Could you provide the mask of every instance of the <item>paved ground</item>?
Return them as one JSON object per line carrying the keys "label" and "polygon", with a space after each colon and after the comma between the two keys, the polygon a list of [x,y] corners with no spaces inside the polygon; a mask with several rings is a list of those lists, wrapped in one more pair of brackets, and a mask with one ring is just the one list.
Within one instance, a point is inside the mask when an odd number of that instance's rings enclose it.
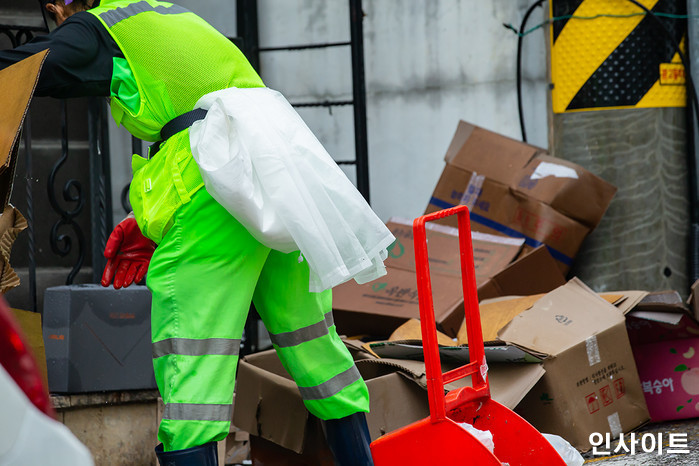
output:
{"label": "paved ground", "polygon": [[[685,465],[699,465],[699,418],[681,421],[656,424],[650,424],[636,432],[636,438],[642,440],[646,434],[646,449],[651,450],[650,434],[654,435],[656,442],[660,434],[662,441],[662,453],[658,454],[657,443],[652,453],[643,451],[641,446],[636,447],[637,451],[633,456],[622,449],[618,449],[622,454],[612,452],[618,447],[617,441],[612,441],[611,448],[612,455],[606,456],[596,456],[589,452],[584,455],[586,465],[603,466],[611,465],[616,466],[641,466],[670,465],[676,466]],[[674,450],[688,450],[688,453],[666,453],[670,447],[670,433],[679,434],[686,434],[686,441],[682,440],[675,446]],[[629,438],[625,435],[625,445],[629,447]],[[684,438],[680,435],[679,439]],[[603,450],[611,450],[607,448]]]}

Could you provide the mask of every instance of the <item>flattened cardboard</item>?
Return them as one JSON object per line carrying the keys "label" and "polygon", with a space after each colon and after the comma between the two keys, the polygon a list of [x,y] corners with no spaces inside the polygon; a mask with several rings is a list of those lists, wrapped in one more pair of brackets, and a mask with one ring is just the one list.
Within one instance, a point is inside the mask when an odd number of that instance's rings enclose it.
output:
{"label": "flattened cardboard", "polygon": [[[411,318],[419,319],[419,309],[417,297],[417,284],[414,265],[411,228],[394,222],[391,229],[399,241],[409,235],[411,241],[405,241],[401,255],[387,260],[388,275],[364,286],[351,282],[345,283],[333,289],[333,305],[336,324],[339,332],[346,335],[371,335],[379,339],[385,339],[398,327]],[[483,258],[480,269],[475,270],[479,298],[518,294],[531,294],[547,292],[565,283],[565,279],[544,247],[538,248],[490,276],[493,266],[484,264],[492,260],[500,267],[520,247],[520,243],[508,244],[506,249],[500,249],[501,243],[476,241],[474,236],[474,255]],[[458,261],[458,244],[456,238],[442,231],[427,230],[428,234],[433,300],[438,327],[450,337],[455,337],[464,318],[463,299],[460,273],[452,273]],[[503,254],[488,255],[488,251],[495,251],[499,249]],[[434,268],[438,268],[442,273],[434,273]],[[434,260],[439,265],[433,268]]]}
{"label": "flattened cardboard", "polygon": [[[319,420],[308,413],[302,401],[298,389],[282,366],[273,349],[247,356],[240,361],[233,416],[233,424],[243,430],[300,454],[305,454],[327,448],[323,437]],[[382,361],[377,364],[370,360],[358,360],[357,366],[367,383],[370,397],[371,409],[366,418],[372,439],[430,415],[424,387],[413,378],[413,372],[420,379],[420,372],[424,373],[424,365],[416,364],[398,365],[391,361]]]}
{"label": "flattened cardboard", "polygon": [[642,300],[648,295],[648,291],[635,290],[623,291],[599,293],[599,296],[611,303],[625,315],[632,309]]}
{"label": "flattened cardboard", "polygon": [[[388,339],[388,341],[399,341],[421,339],[421,322],[417,319],[410,319],[395,330]],[[437,341],[439,345],[446,346],[456,346],[457,344],[454,340],[441,332],[437,331]]]}
{"label": "flattened cardboard", "polygon": [[[368,284],[359,285],[351,281],[333,288],[333,312],[338,333],[350,336],[368,334],[381,339],[386,338],[399,326],[411,318],[419,318],[418,292],[415,272],[394,268],[388,268],[388,274]],[[444,333],[455,335],[463,317],[463,298],[460,278],[442,275],[437,279],[433,278],[432,285],[433,299],[436,319]]]}
{"label": "flattened cardboard", "polygon": [[[303,453],[298,453],[255,435],[249,435],[250,446],[249,457],[253,465],[304,466],[335,466],[335,460],[326,442],[322,442],[322,438],[315,442],[309,439],[308,444],[314,446]],[[319,434],[314,429],[313,434]]]}
{"label": "flattened cardboard", "polygon": [[48,53],[47,49],[0,71],[0,88],[2,92],[0,99],[0,199],[3,203],[3,207],[7,205],[11,194],[21,130],[38,78],[43,63]]}
{"label": "flattened cardboard", "polygon": [[[474,265],[477,282],[482,283],[499,272],[514,260],[520,252],[524,243],[524,239],[512,238],[500,235],[494,235],[477,232],[472,232],[472,241],[474,256]],[[430,269],[431,273],[460,277],[461,273],[458,237],[458,228],[427,222],[426,227],[426,233],[428,244]],[[413,239],[412,223],[406,219],[393,217],[387,222],[387,226],[392,233],[396,237],[396,241],[388,251],[388,258],[385,262],[387,267],[399,268],[404,270],[415,271],[415,253]]]}
{"label": "flattened cardboard", "polygon": [[[544,295],[542,294],[535,295],[505,300],[486,301],[481,303],[479,307],[483,338],[485,342],[496,341],[498,336],[498,332],[519,314],[528,309]],[[468,344],[467,328],[464,321],[459,331],[457,337],[457,341],[459,345],[463,345]]]}
{"label": "flattened cardboard", "polygon": [[666,290],[662,291],[649,292],[634,306],[634,311],[657,311],[667,313],[688,313],[689,311],[678,292],[673,290]]}
{"label": "flattened cardboard", "polygon": [[[473,230],[524,238],[528,246],[535,247],[545,244],[563,272],[567,272],[584,239],[596,226],[607,209],[616,188],[579,166],[547,155],[543,150],[474,126],[461,121],[445,157],[447,164],[434,191],[426,211],[428,213],[461,204],[469,205]],[[439,222],[454,226],[455,219],[448,217]]]}
{"label": "flattened cardboard", "polygon": [[6,205],[0,217],[0,293],[4,294],[11,289],[21,284],[19,278],[10,264],[10,255],[13,244],[20,232],[27,228],[27,221],[16,208],[11,205]]}
{"label": "flattened cardboard", "polygon": [[[541,364],[525,364],[502,362],[489,362],[488,374],[490,385],[491,397],[502,404],[511,409],[515,408],[527,393],[543,376],[545,372]],[[370,379],[375,375],[396,370],[423,388],[423,390],[427,390],[427,382],[425,364],[420,360],[408,360],[401,358],[380,358],[382,359],[358,361],[357,365],[365,379]],[[466,377],[445,385],[445,390],[449,391],[466,386],[470,386],[470,378]],[[455,361],[442,360],[442,372],[454,369],[468,362],[467,360]],[[383,403],[377,403],[376,406],[387,406]],[[424,417],[430,414],[427,409]],[[426,396],[423,391],[421,397]],[[407,425],[408,423],[397,426]]]}
{"label": "flattened cardboard", "polygon": [[[418,361],[422,361],[424,356],[421,338],[413,340],[372,342],[366,345],[366,349],[378,357],[383,358]],[[521,349],[515,346],[494,342],[484,347],[486,360],[489,364],[494,363],[540,363],[546,355],[541,355]],[[457,346],[439,346],[440,359],[445,363],[459,364],[463,365],[469,362],[469,350],[467,345],[459,345]]]}
{"label": "flattened cardboard", "polygon": [[545,375],[545,370],[542,364],[500,363],[489,364],[489,370],[488,375],[491,391],[491,397],[496,401],[511,409],[515,409],[532,389]]}
{"label": "flattened cardboard", "polygon": [[478,286],[478,294],[479,300],[483,300],[502,296],[529,295],[548,292],[565,284],[566,280],[553,258],[549,253],[545,246],[541,246],[524,255]]}

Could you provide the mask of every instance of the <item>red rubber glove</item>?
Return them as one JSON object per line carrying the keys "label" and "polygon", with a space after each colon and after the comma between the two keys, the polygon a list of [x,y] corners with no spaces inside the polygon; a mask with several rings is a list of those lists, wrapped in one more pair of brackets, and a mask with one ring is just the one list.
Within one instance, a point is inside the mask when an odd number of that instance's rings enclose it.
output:
{"label": "red rubber glove", "polygon": [[114,288],[117,289],[128,286],[135,282],[140,282],[146,274],[151,258],[156,246],[154,242],[144,236],[141,232],[134,217],[129,216],[116,226],[107,241],[103,255],[108,259],[101,281],[102,286],[107,287],[113,282]]}

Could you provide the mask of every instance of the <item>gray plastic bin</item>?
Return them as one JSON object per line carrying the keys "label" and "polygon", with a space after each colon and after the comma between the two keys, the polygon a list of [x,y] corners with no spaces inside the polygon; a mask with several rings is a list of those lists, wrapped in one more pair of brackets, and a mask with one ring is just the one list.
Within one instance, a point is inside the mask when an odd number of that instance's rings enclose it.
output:
{"label": "gray plastic bin", "polygon": [[151,294],[145,286],[133,286],[118,290],[97,285],[73,285],[48,288],[45,293],[43,316],[43,332],[47,361],[49,391],[56,393],[73,393],[156,388],[152,362],[150,318]]}

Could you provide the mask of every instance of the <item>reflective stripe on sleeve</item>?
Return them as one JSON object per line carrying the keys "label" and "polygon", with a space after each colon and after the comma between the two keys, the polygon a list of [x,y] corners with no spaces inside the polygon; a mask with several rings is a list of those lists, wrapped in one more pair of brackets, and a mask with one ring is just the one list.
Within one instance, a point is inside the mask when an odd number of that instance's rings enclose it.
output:
{"label": "reflective stripe on sleeve", "polygon": [[325,316],[324,320],[306,327],[294,331],[275,334],[270,334],[271,341],[278,347],[289,347],[298,345],[324,336],[328,334],[328,330],[334,323],[332,313],[328,312]]}
{"label": "reflective stripe on sleeve", "polygon": [[178,5],[173,5],[169,7],[159,6],[154,7],[145,1],[141,1],[124,7],[119,7],[113,10],[109,10],[99,14],[99,16],[107,26],[111,28],[120,21],[144,12],[153,11],[162,14],[178,14],[190,12],[190,11]]}
{"label": "reflective stripe on sleeve", "polygon": [[157,358],[172,354],[192,356],[215,355],[221,355],[238,356],[240,348],[240,339],[227,339],[221,338],[199,339],[171,338],[152,343],[153,358]]}
{"label": "reflective stripe on sleeve", "polygon": [[226,422],[231,420],[233,411],[233,404],[201,404],[179,403],[169,403],[165,405],[163,413],[163,419],[185,421],[219,421]]}
{"label": "reflective stripe on sleeve", "polygon": [[302,397],[305,401],[318,400],[328,398],[334,395],[346,387],[361,379],[361,375],[354,364],[349,369],[343,372],[323,383],[312,387],[298,387]]}

